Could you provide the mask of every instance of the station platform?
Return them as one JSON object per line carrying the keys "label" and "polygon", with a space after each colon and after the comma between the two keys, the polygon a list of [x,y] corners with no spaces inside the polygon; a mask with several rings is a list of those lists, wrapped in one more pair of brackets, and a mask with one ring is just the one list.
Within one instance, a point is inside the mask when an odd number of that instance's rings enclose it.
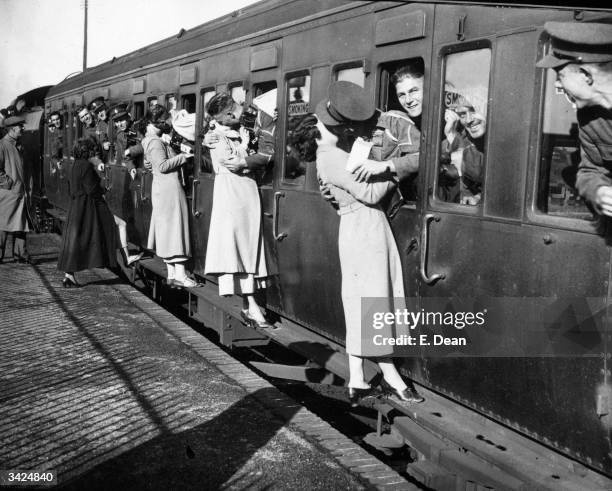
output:
{"label": "station platform", "polygon": [[64,289],[61,283],[63,274],[56,269],[59,238],[52,234],[29,235],[28,247],[37,265],[19,264],[6,256],[0,270],[0,470],[54,471],[57,479],[53,486],[71,490],[132,489],[267,489],[418,489],[403,477],[209,341],[113,273],[99,269],[76,273],[82,288]]}

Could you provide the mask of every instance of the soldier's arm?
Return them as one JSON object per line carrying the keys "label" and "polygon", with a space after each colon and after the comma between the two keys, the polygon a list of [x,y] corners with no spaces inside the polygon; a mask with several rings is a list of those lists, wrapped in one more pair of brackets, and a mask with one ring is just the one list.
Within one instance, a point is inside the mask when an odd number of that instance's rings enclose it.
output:
{"label": "soldier's arm", "polygon": [[589,135],[580,131],[581,157],[576,179],[576,188],[581,196],[592,204],[600,214],[601,213],[612,216],[612,180],[610,177],[610,170],[604,164],[601,154]]}

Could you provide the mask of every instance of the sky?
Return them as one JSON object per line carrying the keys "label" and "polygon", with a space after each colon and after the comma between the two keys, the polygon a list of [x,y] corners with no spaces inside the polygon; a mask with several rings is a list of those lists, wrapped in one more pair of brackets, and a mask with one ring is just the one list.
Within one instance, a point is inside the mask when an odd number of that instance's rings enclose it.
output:
{"label": "sky", "polygon": [[[6,107],[18,95],[40,86],[57,84],[70,74],[82,70],[83,60],[84,0],[0,0],[0,108]],[[177,33],[182,28],[188,29],[257,2],[253,0],[88,0],[88,43],[87,66],[92,67]]]}

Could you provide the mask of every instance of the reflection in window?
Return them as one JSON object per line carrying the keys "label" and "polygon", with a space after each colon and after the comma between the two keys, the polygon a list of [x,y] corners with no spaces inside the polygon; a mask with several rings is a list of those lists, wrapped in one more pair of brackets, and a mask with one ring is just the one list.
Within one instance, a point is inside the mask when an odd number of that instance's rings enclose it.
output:
{"label": "reflection in window", "polygon": [[[292,139],[292,132],[303,119],[310,111],[310,75],[304,75],[288,79],[287,84],[287,110],[286,137],[285,141],[289,143]],[[284,178],[287,180],[294,180],[297,182],[303,182],[306,170],[306,163],[302,162],[299,156],[299,152],[289,144],[287,144],[285,154],[285,165]]]}
{"label": "reflection in window", "polygon": [[360,86],[363,87],[365,86],[365,74],[363,70],[363,67],[359,66],[359,67],[350,68],[338,70],[336,73],[336,80],[341,81],[348,81]]}
{"label": "reflection in window", "polygon": [[576,175],[580,158],[578,135],[578,127],[575,109],[562,91],[558,91],[555,87],[556,73],[550,68],[546,75],[544,109],[540,161],[540,170],[537,200],[538,209],[550,215],[589,220],[593,220],[594,216],[589,211],[585,203],[578,194],[575,188]]}
{"label": "reflection in window", "polygon": [[489,48],[480,49],[449,54],[445,60],[443,134],[438,185],[438,197],[444,201],[472,206],[481,204],[484,183],[487,106],[491,53]]}

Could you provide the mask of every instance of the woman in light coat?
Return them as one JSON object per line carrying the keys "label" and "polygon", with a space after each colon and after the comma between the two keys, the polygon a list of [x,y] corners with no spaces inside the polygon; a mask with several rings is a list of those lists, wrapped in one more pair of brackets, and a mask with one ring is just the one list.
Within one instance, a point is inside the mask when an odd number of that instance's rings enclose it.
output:
{"label": "woman in light coat", "polygon": [[179,169],[187,160],[190,156],[183,153],[171,157],[167,147],[160,138],[162,131],[168,124],[163,120],[157,119],[148,123],[146,133],[141,143],[144,151],[144,160],[151,166],[153,175],[151,200],[152,204],[152,212],[148,240],[148,248],[155,250],[156,254],[166,262],[168,282],[177,286],[190,287],[197,286],[197,282],[186,275],[185,263],[191,254],[190,248],[188,207],[186,197],[179,178]]}
{"label": "woman in light coat", "polygon": [[242,107],[235,103],[229,94],[219,93],[208,102],[206,109],[213,121],[211,127],[217,138],[210,152],[215,177],[211,218],[206,256],[205,273],[219,275],[219,295],[243,294],[243,307],[242,316],[248,323],[257,327],[270,327],[254,297],[256,290],[265,287],[266,268],[261,215],[261,202],[254,172],[246,166],[248,137],[246,130],[238,131]]}

